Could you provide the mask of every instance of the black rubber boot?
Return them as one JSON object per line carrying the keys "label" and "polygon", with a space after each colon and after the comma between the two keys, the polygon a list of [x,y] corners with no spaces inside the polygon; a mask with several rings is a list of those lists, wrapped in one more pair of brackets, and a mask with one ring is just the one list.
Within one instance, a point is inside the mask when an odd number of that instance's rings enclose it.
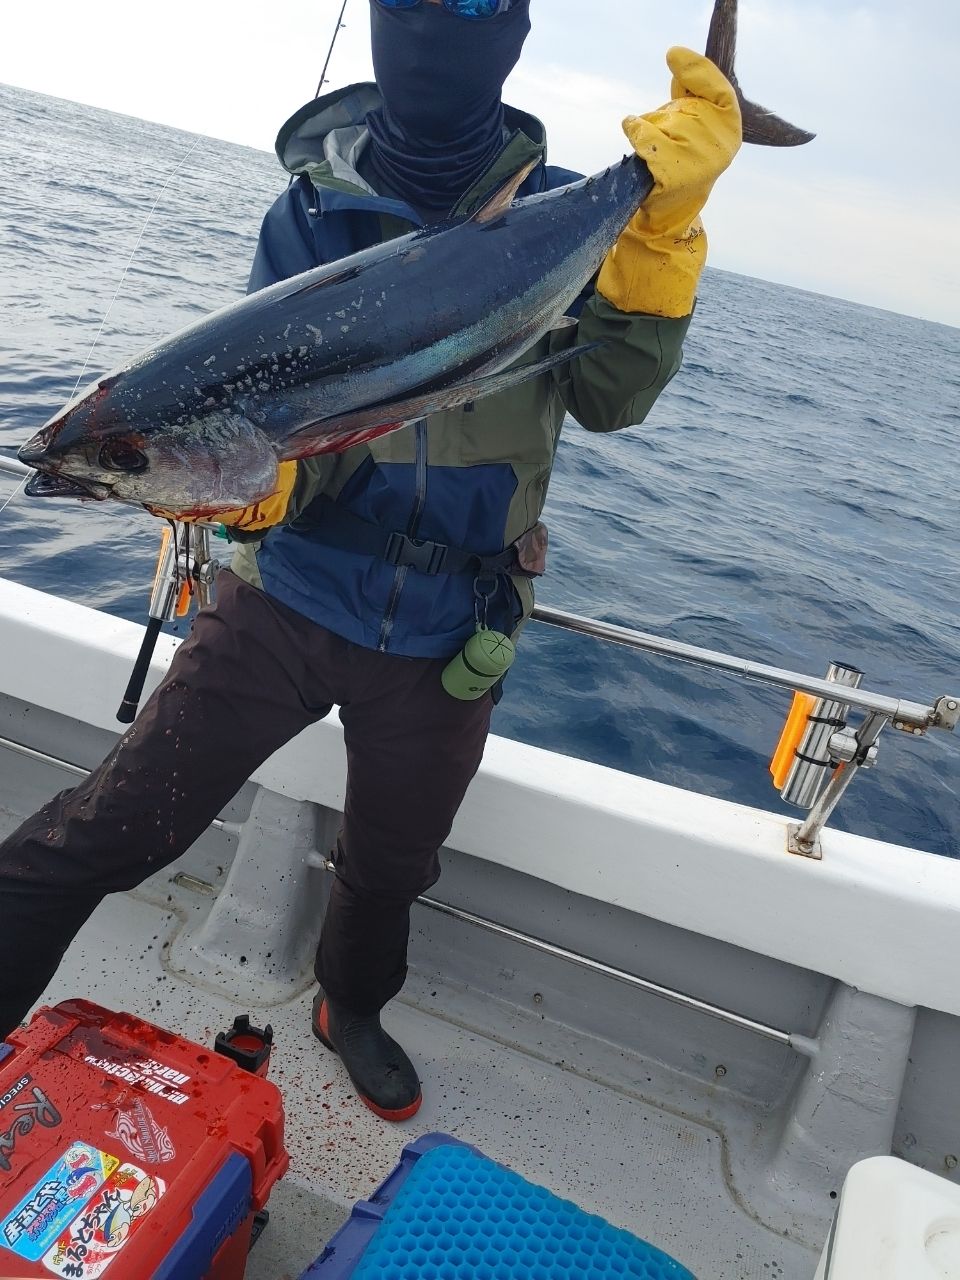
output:
{"label": "black rubber boot", "polygon": [[420,1084],[416,1071],[404,1050],[381,1027],[379,1015],[359,1015],[332,1004],[320,991],[313,1001],[312,1028],[316,1038],[340,1057],[362,1101],[381,1118],[394,1122],[409,1119],[419,1110],[422,1100]]}

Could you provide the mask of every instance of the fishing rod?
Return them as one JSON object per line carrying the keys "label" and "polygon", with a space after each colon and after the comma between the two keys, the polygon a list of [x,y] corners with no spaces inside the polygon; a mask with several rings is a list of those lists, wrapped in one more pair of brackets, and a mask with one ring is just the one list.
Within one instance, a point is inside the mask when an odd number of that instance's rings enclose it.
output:
{"label": "fishing rod", "polygon": [[345,26],[343,19],[347,5],[348,0],[343,0],[342,6],[340,12],[323,67],[320,80],[315,94],[315,98],[319,97],[322,87],[327,81],[327,72],[339,33]]}
{"label": "fishing rod", "polygon": [[[194,602],[199,608],[210,602],[213,582],[221,563],[211,553],[210,535],[225,537],[222,527],[205,522],[187,523],[170,520],[163,530],[149,603],[146,630],[117,715],[118,722],[129,724],[135,719],[157,640],[164,623],[186,616]],[[147,227],[166,189],[203,139],[197,138],[158,192],[145,219],[77,380],[78,387],[122,287]],[[315,94],[319,96],[324,84],[339,33],[345,27],[344,18],[348,0],[343,0]],[[17,477],[22,485],[33,472],[20,461],[0,455],[0,472]],[[14,499],[15,491],[4,506]]]}
{"label": "fishing rod", "polygon": [[[191,523],[169,520],[163,531],[148,609],[148,620],[139,651],[117,714],[119,723],[128,724],[135,720],[147,675],[163,624],[186,616],[195,602],[200,608],[212,602],[213,583],[221,564],[211,553],[210,536],[226,537],[223,527],[205,522]],[[0,454],[0,472],[18,480],[18,490],[34,471],[17,459]]]}
{"label": "fishing rod", "polygon": [[210,536],[226,537],[222,526],[169,520],[163,532],[148,609],[148,621],[137,657],[117,715],[119,723],[130,724],[135,720],[157,641],[164,623],[186,616],[194,603],[201,609],[212,602],[214,580],[222,564],[211,553]]}
{"label": "fishing rod", "polygon": [[[221,563],[211,553],[210,536],[226,537],[223,527],[205,522],[186,523],[170,520],[163,531],[149,604],[147,627],[116,718],[122,723],[132,723],[135,719],[157,640],[164,623],[186,616],[195,601],[200,608],[210,602],[213,582]],[[340,31],[345,28],[344,17],[348,0],[343,0],[315,94],[316,99],[327,81],[327,73]]]}
{"label": "fishing rod", "polygon": [[[189,526],[179,526],[171,521],[162,538],[146,632],[117,718],[121,723],[132,723],[135,718],[143,687],[162,624],[186,613],[189,609],[190,597],[196,593],[198,600],[207,601],[212,576],[220,565],[210,558],[207,531],[193,539],[192,551]],[[143,223],[76,381],[74,395],[79,386],[150,222],[167,188],[204,138],[197,137],[174,169],[165,180],[156,195]],[[0,509],[1,513],[33,472],[19,461],[0,456],[0,471],[20,476],[20,485]],[[157,586],[162,576],[164,582],[174,581],[176,585],[168,590]]]}
{"label": "fishing rod", "polygon": [[[149,604],[147,626],[127,687],[117,713],[118,722],[129,724],[135,720],[158,637],[164,623],[186,616],[194,602],[201,608],[211,601],[213,581],[221,565],[211,552],[210,536],[226,537],[223,527],[207,522],[186,523],[170,520],[163,531]],[[344,17],[348,0],[343,0],[315,94],[316,99],[327,81],[327,73],[340,31],[345,28]]]}
{"label": "fishing rod", "polygon": [[[212,602],[214,579],[222,564],[211,553],[210,536],[226,538],[223,526],[205,522],[192,523],[169,520],[163,531],[148,608],[148,620],[139,651],[117,714],[119,723],[129,724],[135,720],[147,675],[163,624],[186,616],[195,602],[200,608]],[[20,486],[35,472],[19,460],[0,454],[0,473],[19,480]]]}

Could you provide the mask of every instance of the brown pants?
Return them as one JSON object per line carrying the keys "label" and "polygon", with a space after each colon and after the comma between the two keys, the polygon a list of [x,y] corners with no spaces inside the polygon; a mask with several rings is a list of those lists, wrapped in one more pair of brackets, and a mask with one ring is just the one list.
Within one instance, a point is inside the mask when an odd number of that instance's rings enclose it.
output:
{"label": "brown pants", "polygon": [[316,960],[316,977],[331,998],[361,1013],[375,1012],[399,991],[405,979],[410,904],[439,876],[438,853],[481,758],[493,704],[489,694],[474,702],[456,701],[443,690],[439,676],[447,660],[406,658],[365,649],[328,632],[227,572],[219,575],[217,603],[199,614],[189,638],[178,648],[168,675],[105,761],[74,789],[58,795],[0,845],[0,1039],[17,1024],[50,980],[70,942],[105,894],[130,889],[183,854],[270,753],[339,703],[348,760],[346,803],[337,868]]}

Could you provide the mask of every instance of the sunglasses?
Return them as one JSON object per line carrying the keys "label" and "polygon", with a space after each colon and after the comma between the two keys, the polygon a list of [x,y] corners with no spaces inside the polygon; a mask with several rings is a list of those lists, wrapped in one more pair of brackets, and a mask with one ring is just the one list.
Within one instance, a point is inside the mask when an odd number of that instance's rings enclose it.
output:
{"label": "sunglasses", "polygon": [[[513,0],[443,0],[444,9],[456,16],[472,20],[487,20],[507,11]],[[401,10],[412,9],[421,4],[424,0],[375,0],[381,7],[393,10]]]}

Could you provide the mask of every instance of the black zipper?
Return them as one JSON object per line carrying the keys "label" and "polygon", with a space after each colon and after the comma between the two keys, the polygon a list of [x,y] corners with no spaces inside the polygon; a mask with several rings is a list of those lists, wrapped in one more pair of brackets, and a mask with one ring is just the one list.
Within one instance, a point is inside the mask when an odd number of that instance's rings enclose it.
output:
{"label": "black zipper", "polygon": [[417,537],[426,499],[427,481],[427,421],[422,419],[415,424],[415,460],[416,472],[414,505],[407,531],[409,538]]}
{"label": "black zipper", "polygon": [[389,640],[391,634],[400,597],[408,570],[408,566],[398,566],[395,570],[395,574],[386,609],[382,619],[378,643],[378,650],[384,653],[387,649]]}
{"label": "black zipper", "polygon": [[[426,500],[427,484],[427,422],[421,419],[415,425],[415,486],[414,501],[407,529],[407,537],[416,538]],[[397,566],[385,612],[382,619],[378,642],[378,650],[382,652],[387,650],[408,569],[408,566]]]}

